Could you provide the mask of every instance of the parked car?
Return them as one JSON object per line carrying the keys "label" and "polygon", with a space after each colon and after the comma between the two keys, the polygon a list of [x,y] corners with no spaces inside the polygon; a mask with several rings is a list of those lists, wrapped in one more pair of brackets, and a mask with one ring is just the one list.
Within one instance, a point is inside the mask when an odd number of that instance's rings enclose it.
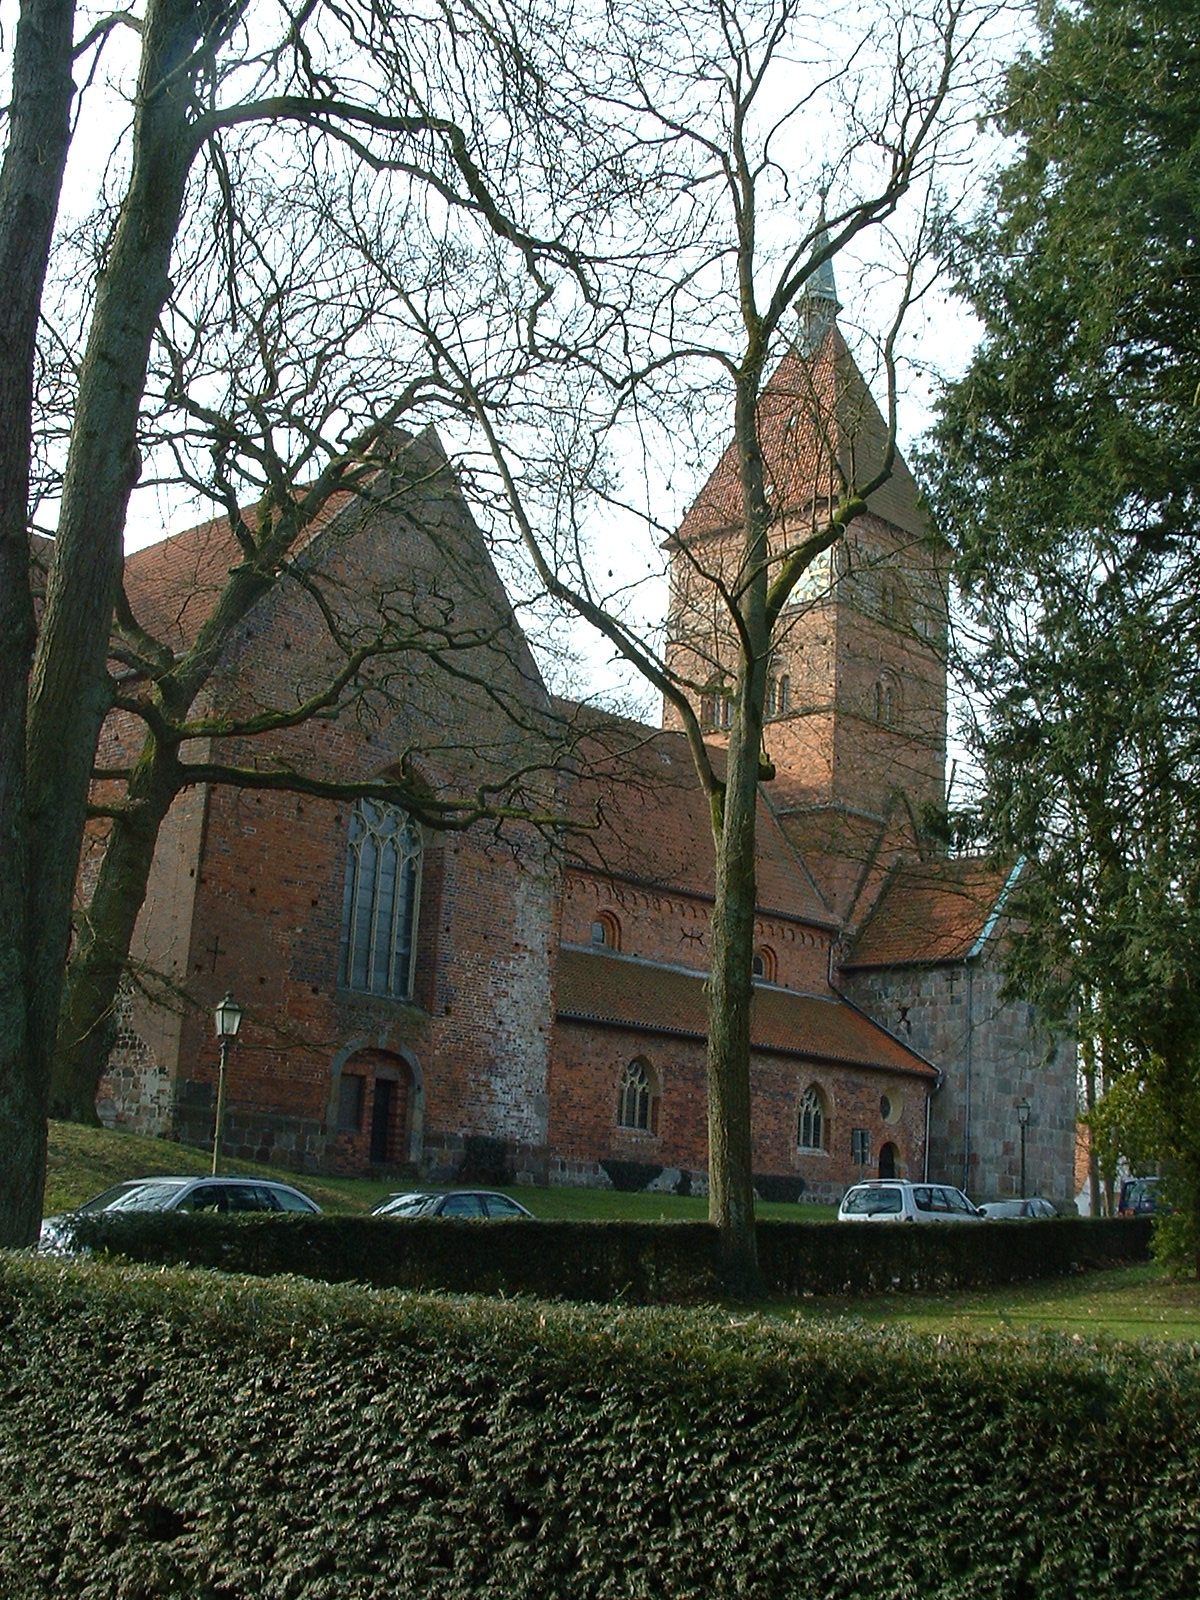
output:
{"label": "parked car", "polygon": [[463,1217],[496,1219],[529,1218],[533,1214],[517,1201],[501,1193],[483,1190],[453,1190],[404,1192],[392,1195],[373,1209],[372,1215],[400,1218],[421,1217]]}
{"label": "parked car", "polygon": [[1165,1212],[1170,1209],[1161,1192],[1161,1180],[1156,1177],[1136,1177],[1123,1180],[1119,1197],[1118,1216],[1144,1215]]}
{"label": "parked car", "polygon": [[985,1217],[991,1219],[1021,1219],[1030,1220],[1055,1218],[1059,1213],[1052,1201],[1042,1196],[1022,1198],[1013,1198],[984,1202],[978,1208]]}
{"label": "parked car", "polygon": [[898,1180],[879,1179],[858,1183],[845,1192],[838,1209],[837,1220],[845,1222],[971,1222],[983,1220],[982,1215],[962,1191],[951,1186]]}
{"label": "parked car", "polygon": [[42,1220],[38,1249],[54,1251],[71,1248],[74,1218],[87,1214],[156,1211],[243,1213],[294,1213],[319,1214],[321,1209],[308,1195],[282,1181],[220,1176],[214,1177],[148,1177],[121,1182],[87,1201],[73,1211]]}

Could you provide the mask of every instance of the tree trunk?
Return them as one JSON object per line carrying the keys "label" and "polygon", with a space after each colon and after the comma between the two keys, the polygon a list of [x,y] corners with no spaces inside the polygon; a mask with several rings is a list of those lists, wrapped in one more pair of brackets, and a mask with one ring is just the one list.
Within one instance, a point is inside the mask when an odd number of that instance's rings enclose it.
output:
{"label": "tree trunk", "polygon": [[97,1086],[105,1071],[113,1039],[114,1010],[140,908],[144,900],[160,827],[180,787],[180,774],[173,747],[164,747],[150,735],[129,781],[120,814],[113,821],[86,917],[82,919],[66,977],[50,1091],[50,1115],[69,1121],[95,1124]]}
{"label": "tree trunk", "polygon": [[30,1068],[28,1003],[37,978],[29,960],[28,921],[30,852],[26,832],[26,775],[27,695],[35,638],[27,517],[28,512],[33,370],[37,322],[69,138],[69,115],[74,92],[71,76],[74,0],[23,0],[15,38],[8,140],[0,173],[0,492],[0,1245],[25,1245],[38,1236],[45,1168],[45,1079]]}
{"label": "tree trunk", "polygon": [[[195,144],[190,124],[198,67],[196,44],[215,13],[191,0],[151,0],[144,20],[130,182],[100,285],[82,366],[66,470],[55,558],[32,673],[27,724],[26,803],[28,858],[38,864],[29,886],[26,942],[28,1009],[22,1073],[44,1108],[54,1050],[89,781],[100,728],[112,701],[107,662],[113,604],[121,574],[126,503],[137,474],[137,423],[153,331],[169,289],[168,269]],[[40,1180],[31,1204],[40,1209]]]}
{"label": "tree trunk", "polygon": [[756,822],[768,648],[766,617],[768,522],[757,414],[762,362],[751,359],[740,377],[735,407],[735,427],[744,513],[743,569],[739,605],[741,632],[739,675],[722,798],[714,822],[716,860],[708,1018],[707,1075],[708,1088],[710,1219],[719,1229],[722,1279],[727,1290],[745,1299],[761,1292],[755,1233],[750,1068],[750,1009],[753,990],[753,955],[756,902]]}
{"label": "tree trunk", "polygon": [[756,891],[755,845],[758,763],[757,744],[748,759],[742,710],[738,708],[731,733],[723,815],[717,840],[715,901],[713,911],[707,1054],[710,1220],[719,1228],[722,1281],[728,1291],[748,1298],[760,1290],[754,1219],[751,1128],[750,1019]]}

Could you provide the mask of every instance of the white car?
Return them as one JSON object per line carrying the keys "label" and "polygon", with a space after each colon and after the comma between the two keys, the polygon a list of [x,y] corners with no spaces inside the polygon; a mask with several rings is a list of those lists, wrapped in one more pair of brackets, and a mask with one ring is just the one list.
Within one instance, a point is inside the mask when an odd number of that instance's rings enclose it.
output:
{"label": "white car", "polygon": [[877,1179],[855,1184],[844,1195],[838,1209],[837,1220],[843,1222],[974,1222],[984,1220],[982,1215],[962,1191],[949,1185],[913,1182],[906,1180]]}

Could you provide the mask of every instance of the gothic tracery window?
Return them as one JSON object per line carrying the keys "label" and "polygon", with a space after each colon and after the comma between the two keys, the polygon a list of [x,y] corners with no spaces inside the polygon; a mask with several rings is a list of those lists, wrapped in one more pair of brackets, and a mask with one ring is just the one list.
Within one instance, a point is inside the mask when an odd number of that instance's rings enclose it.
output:
{"label": "gothic tracery window", "polygon": [[628,1063],[623,1073],[618,1102],[618,1125],[623,1128],[649,1132],[655,1132],[656,1116],[655,1092],[652,1070],[645,1058],[637,1057]]}
{"label": "gothic tracery window", "polygon": [[356,805],[350,824],[343,905],[339,977],[347,988],[400,999],[411,997],[422,847],[419,830],[405,812],[396,807],[364,799]]}
{"label": "gothic tracery window", "polygon": [[827,1117],[824,1098],[816,1084],[808,1086],[801,1098],[798,1129],[798,1145],[801,1150],[824,1150],[826,1146],[826,1127]]}

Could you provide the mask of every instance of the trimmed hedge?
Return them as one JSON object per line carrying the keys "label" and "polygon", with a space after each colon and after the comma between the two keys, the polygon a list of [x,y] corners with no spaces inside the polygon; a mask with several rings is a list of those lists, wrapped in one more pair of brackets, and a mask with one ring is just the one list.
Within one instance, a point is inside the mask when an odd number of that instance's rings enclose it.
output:
{"label": "trimmed hedge", "polygon": [[[487,1223],[463,1219],[393,1219],[353,1216],[275,1217],[100,1212],[77,1219],[76,1240],[90,1250],[114,1252],[144,1263],[200,1266],[265,1276],[292,1273],[329,1282],[354,1281],[378,1287],[511,1294],[582,1300],[670,1303],[712,1299],[717,1291],[717,1235],[706,1223],[582,1222],[531,1220]],[[1148,1259],[1151,1218],[905,1227],[771,1221],[758,1224],[760,1264],[767,1291],[791,1295],[979,1286],[1059,1275],[1089,1267]]]}
{"label": "trimmed hedge", "polygon": [[1200,1361],[1194,1348],[1055,1340],[931,1341],[840,1324],[835,1332],[699,1311],[593,1308],[419,1295],[0,1256],[0,1592],[9,1600],[148,1600],[152,1595],[214,1600],[687,1600],[698,1596],[750,1600],[1184,1600],[1200,1593]]}

